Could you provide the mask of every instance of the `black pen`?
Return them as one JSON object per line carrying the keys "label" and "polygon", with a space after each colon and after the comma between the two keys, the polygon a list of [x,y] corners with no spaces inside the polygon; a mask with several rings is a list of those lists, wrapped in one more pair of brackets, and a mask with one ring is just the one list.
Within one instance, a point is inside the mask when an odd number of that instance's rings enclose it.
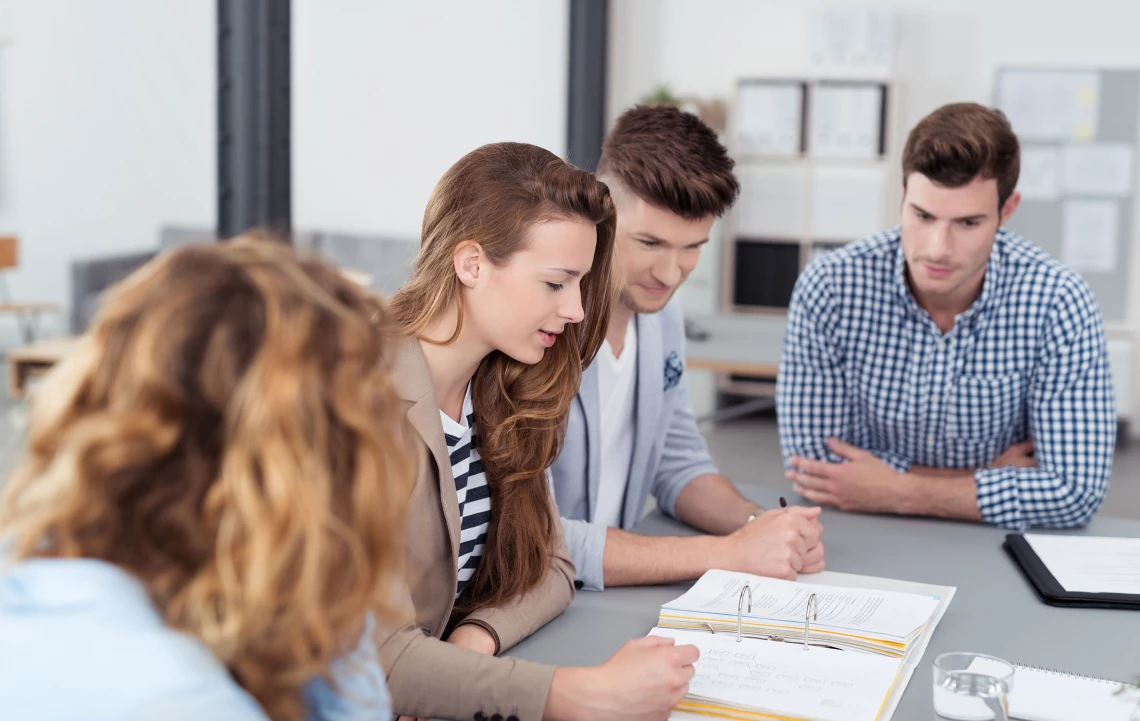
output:
{"label": "black pen", "polygon": [[[781,509],[786,509],[788,506],[787,502],[785,498],[781,496],[779,499],[779,502]],[[746,523],[749,523],[757,517],[758,513],[752,513],[747,519]]]}

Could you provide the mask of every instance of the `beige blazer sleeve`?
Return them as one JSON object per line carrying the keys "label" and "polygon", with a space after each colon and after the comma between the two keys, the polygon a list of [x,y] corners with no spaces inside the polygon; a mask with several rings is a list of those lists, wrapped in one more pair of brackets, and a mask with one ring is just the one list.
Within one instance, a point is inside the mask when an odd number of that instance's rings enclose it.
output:
{"label": "beige blazer sleeve", "polygon": [[[492,657],[449,644],[430,635],[431,630],[415,625],[416,614],[407,584],[402,582],[397,594],[402,598],[404,624],[379,630],[377,642],[381,663],[388,672],[388,683],[395,714],[468,721],[481,711],[489,718],[497,713],[505,719],[513,715],[521,721],[538,721],[542,716],[553,677],[554,667],[513,658]],[[559,523],[555,522],[551,564],[543,581],[539,586],[506,606],[481,609],[467,616],[463,622],[475,622],[495,634],[501,652],[516,644],[560,614],[573,600],[575,571]],[[551,498],[552,516],[557,522],[558,515]]]}
{"label": "beige blazer sleeve", "polygon": [[[449,551],[444,556],[439,553],[448,547],[446,542],[421,542],[407,553],[408,573],[398,575],[390,597],[397,611],[390,619],[377,624],[376,639],[381,665],[385,668],[394,715],[470,721],[481,711],[488,719],[499,713],[503,720],[513,716],[520,721],[540,721],[553,678],[554,667],[515,659],[485,655],[441,640],[449,624],[456,580]],[[433,525],[424,505],[413,502],[409,535],[418,524],[421,533]],[[531,621],[506,623],[511,638]],[[510,614],[503,612],[499,617],[505,621]],[[414,522],[417,515],[423,523]]]}
{"label": "beige blazer sleeve", "polygon": [[510,648],[536,631],[565,610],[574,599],[576,570],[570,556],[558,510],[552,495],[548,495],[554,531],[552,541],[551,562],[544,578],[538,586],[509,604],[499,607],[479,609],[468,615],[461,623],[477,623],[493,633],[498,641],[500,653]]}
{"label": "beige blazer sleeve", "polygon": [[540,721],[553,678],[554,667],[511,658],[493,657],[450,644],[427,635],[411,622],[385,633],[380,630],[380,661],[387,671],[394,716],[403,715],[469,721],[481,712],[488,718],[498,713],[504,719],[514,715],[520,721]]}
{"label": "beige blazer sleeve", "polygon": [[[522,721],[540,721],[556,668],[517,659],[485,655],[442,641],[452,619],[457,578],[456,565],[460,518],[436,397],[418,343],[412,340],[395,347],[389,366],[402,399],[408,403],[407,419],[423,441],[418,444],[418,473],[406,513],[405,572],[398,575],[389,597],[396,613],[378,622],[375,637],[381,664],[386,670],[394,715],[474,721],[477,713]],[[563,611],[573,598],[575,574],[552,495],[548,498],[556,532],[552,546],[552,563],[541,585],[505,607],[483,610],[463,620],[481,625],[499,638],[500,651],[513,645]]]}

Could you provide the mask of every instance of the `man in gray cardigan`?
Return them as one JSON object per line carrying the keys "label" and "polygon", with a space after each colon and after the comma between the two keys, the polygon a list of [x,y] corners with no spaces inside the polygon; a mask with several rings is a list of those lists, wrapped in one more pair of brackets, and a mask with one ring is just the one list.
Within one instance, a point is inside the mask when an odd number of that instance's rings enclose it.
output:
{"label": "man in gray cardigan", "polygon": [[[605,344],[584,374],[581,389],[571,409],[564,449],[552,469],[553,488],[581,588],[600,590],[605,586],[659,584],[696,578],[712,567],[786,578],[823,569],[823,550],[818,508],[793,507],[768,511],[744,498],[713,464],[690,407],[684,369],[684,325],[680,304],[672,296],[694,268],[714,222],[734,203],[740,189],[729,157],[713,131],[692,115],[666,106],[640,106],[623,114],[605,141],[597,175],[610,187],[618,213],[615,269],[621,278],[621,300],[614,307]],[[640,519],[650,493],[663,511],[710,535],[648,538],[629,531]]]}

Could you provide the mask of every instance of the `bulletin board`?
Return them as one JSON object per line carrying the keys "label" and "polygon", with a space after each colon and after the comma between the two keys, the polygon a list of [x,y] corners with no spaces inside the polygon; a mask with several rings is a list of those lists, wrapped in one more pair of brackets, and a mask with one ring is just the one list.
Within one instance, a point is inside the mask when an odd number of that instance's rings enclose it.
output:
{"label": "bulletin board", "polygon": [[1136,173],[1138,129],[1140,125],[1140,70],[1115,70],[1006,67],[998,70],[995,85],[995,105],[1006,113],[1021,144],[1021,169],[1018,188],[1022,195],[1021,205],[1006,225],[1082,275],[1094,291],[1106,322],[1126,320],[1137,190]]}

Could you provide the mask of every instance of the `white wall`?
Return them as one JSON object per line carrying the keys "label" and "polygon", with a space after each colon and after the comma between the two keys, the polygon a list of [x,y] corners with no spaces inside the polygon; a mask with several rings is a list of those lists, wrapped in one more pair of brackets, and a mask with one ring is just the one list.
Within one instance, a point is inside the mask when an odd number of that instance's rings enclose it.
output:
{"label": "white wall", "polygon": [[958,0],[950,10],[945,0],[877,0],[865,4],[850,0],[828,4],[762,0],[611,0],[612,15],[610,107],[611,118],[657,84],[666,81],[676,92],[729,98],[738,76],[805,72],[809,16],[814,6],[869,6],[895,9],[898,13],[896,75],[902,85],[901,123],[906,129],[935,107],[950,101],[989,101],[994,72],[998,65],[1021,63],[1140,67],[1140,45],[1135,32],[1140,23],[1140,4],[1108,0],[1085,0],[1079,3],[1056,3],[1047,10],[1037,0]]}
{"label": "white wall", "polygon": [[[48,331],[65,328],[70,289],[69,262],[75,258],[157,247],[157,230],[164,222],[212,226],[215,213],[215,3],[196,0],[7,0],[0,2],[0,34],[7,42],[0,46],[0,233],[16,233],[20,239],[20,268],[8,274],[8,284],[16,300],[57,302],[65,309],[60,318],[45,319]],[[19,336],[12,316],[0,315],[0,348],[10,347]]]}
{"label": "white wall", "polygon": [[[1140,4],[1106,0],[1056,4],[1047,11],[1036,0],[958,0],[950,10],[945,0],[880,0],[866,4],[898,11],[895,75],[899,97],[891,157],[897,162],[908,129],[934,108],[951,101],[991,102],[994,73],[999,65],[1041,63],[1111,67],[1140,67],[1140,46],[1134,29],[1140,26]],[[667,83],[675,93],[731,99],[736,80],[741,76],[810,73],[807,63],[810,12],[821,3],[776,2],[768,0],[611,0],[609,115],[611,119],[659,83]],[[695,280],[702,290],[692,301],[702,307],[712,304],[713,262],[703,262]],[[829,3],[833,6],[862,5],[851,1]],[[893,185],[901,184],[895,161]]]}
{"label": "white wall", "polygon": [[[154,248],[163,223],[211,227],[215,222],[216,24],[214,0],[0,0],[0,74],[0,233],[19,234],[22,266],[7,278],[16,299],[58,302],[65,311],[47,323],[49,333],[64,329],[70,298],[70,260]],[[371,0],[293,0],[294,64],[294,222],[297,227],[417,236],[427,195],[444,170],[461,155],[483,143],[509,139],[537,143],[561,155],[565,153],[568,4],[565,0],[530,2],[525,0],[378,2]],[[15,319],[0,314],[0,350],[19,343]]]}
{"label": "white wall", "polygon": [[[1140,3],[1105,0],[1045,4],[1032,0],[902,0],[818,3],[760,0],[611,0],[611,14],[609,112],[611,119],[659,83],[667,83],[676,94],[731,99],[736,79],[747,75],[810,74],[807,62],[809,20],[814,6],[873,6],[897,10],[895,72],[897,100],[891,157],[893,202],[897,202],[901,180],[898,165],[907,131],[927,113],[947,102],[970,101],[992,104],[993,79],[998,66],[1018,64],[1140,68],[1140,46],[1135,29],[1140,26]],[[716,308],[719,277],[719,247],[713,246],[702,260],[682,294],[687,308],[696,312]],[[1140,293],[1134,291],[1132,305],[1133,324],[1140,323]],[[1140,377],[1140,353],[1133,352],[1133,377]],[[1135,228],[1134,244],[1140,246],[1140,227]],[[1134,397],[1140,384],[1132,383]],[[1140,262],[1133,276],[1140,277]]]}
{"label": "white wall", "polygon": [[470,150],[489,142],[508,140],[530,142],[565,156],[568,34],[568,1],[488,0],[417,0],[413,2],[376,2],[372,0],[294,0],[294,126],[294,226],[418,237],[426,200],[444,170]]}

